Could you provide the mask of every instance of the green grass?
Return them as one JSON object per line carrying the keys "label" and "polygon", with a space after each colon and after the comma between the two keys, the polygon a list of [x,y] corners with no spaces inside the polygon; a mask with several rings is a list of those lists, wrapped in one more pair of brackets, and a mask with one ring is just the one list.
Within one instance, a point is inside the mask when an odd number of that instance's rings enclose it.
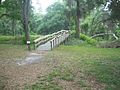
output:
{"label": "green grass", "polygon": [[[51,63],[50,65],[54,66],[53,70],[50,74],[45,77],[44,78],[44,83],[40,84],[41,80],[37,83],[28,88],[35,88],[31,90],[63,90],[62,86],[59,85],[59,83],[55,83],[54,79],[64,80],[65,81],[70,82],[68,81],[75,82],[77,87],[78,85],[79,87],[80,88],[84,90],[92,90],[97,87],[99,86],[100,90],[119,90],[120,88],[120,49],[109,49],[101,48],[78,46],[60,46],[60,47],[56,49],[49,53],[49,55],[45,58]],[[47,87],[46,85],[45,82],[49,83]],[[40,88],[43,87],[47,89]],[[55,88],[59,88],[60,89],[55,89]],[[48,89],[51,88],[52,86],[52,89]],[[95,90],[97,90],[96,88]]]}

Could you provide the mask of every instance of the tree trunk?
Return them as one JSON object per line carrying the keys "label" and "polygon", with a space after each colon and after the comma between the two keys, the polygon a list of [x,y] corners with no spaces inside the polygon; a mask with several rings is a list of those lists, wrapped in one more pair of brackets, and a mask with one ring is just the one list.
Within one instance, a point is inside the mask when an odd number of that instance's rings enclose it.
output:
{"label": "tree trunk", "polygon": [[69,22],[68,25],[69,23],[68,27],[70,31],[71,27],[71,2],[73,1],[69,0],[67,2],[68,6],[67,4],[68,8],[68,16],[67,17]]}
{"label": "tree trunk", "polygon": [[76,20],[76,38],[79,38],[80,36],[80,11],[79,6],[80,8],[80,4],[79,0],[76,0],[77,4],[77,8],[76,13],[77,11]]}
{"label": "tree trunk", "polygon": [[14,18],[12,21],[12,26],[13,36],[15,36],[15,23],[16,25]]}
{"label": "tree trunk", "polygon": [[29,17],[29,10],[30,0],[23,0],[22,11],[22,21],[25,34],[26,44],[28,45],[28,50],[30,50],[30,43],[28,43],[26,42],[30,41],[29,28],[28,29],[29,25],[28,27]]}
{"label": "tree trunk", "polygon": [[0,6],[2,2],[2,1],[3,0],[0,0]]}

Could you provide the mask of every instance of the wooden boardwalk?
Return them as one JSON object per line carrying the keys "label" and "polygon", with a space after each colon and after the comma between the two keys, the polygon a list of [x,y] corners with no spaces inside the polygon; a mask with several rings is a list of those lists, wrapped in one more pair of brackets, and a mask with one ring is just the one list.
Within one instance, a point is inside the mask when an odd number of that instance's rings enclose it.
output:
{"label": "wooden boardwalk", "polygon": [[41,51],[47,51],[51,50],[51,44],[49,40],[47,43],[46,41],[46,43],[39,46],[38,47],[36,50]]}
{"label": "wooden boardwalk", "polygon": [[35,40],[34,41],[34,49],[38,50],[39,51],[46,51],[51,50],[56,47],[59,46],[59,45],[67,40],[69,36],[70,35],[68,30],[63,30],[59,31],[50,35],[44,36],[46,37],[39,38]]}
{"label": "wooden boardwalk", "polygon": [[36,63],[43,60],[44,55],[48,54],[47,53],[47,51],[49,51],[56,47],[60,46],[59,45],[67,40],[69,36],[69,32],[66,30],[62,30],[58,32],[50,35],[44,36],[46,37],[39,38],[34,41],[34,47],[35,51],[34,52],[30,52],[30,54],[23,60],[21,60],[17,62],[15,63],[20,66],[29,64]]}

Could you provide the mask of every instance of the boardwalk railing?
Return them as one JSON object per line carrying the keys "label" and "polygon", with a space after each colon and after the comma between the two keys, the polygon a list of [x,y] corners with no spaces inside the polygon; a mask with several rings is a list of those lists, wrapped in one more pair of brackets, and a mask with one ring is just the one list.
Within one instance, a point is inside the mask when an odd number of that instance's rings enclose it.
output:
{"label": "boardwalk railing", "polygon": [[55,37],[51,40],[50,41],[51,46],[51,50],[56,47],[60,45],[60,44],[65,42],[65,40],[68,40],[69,35],[69,31],[65,31]]}
{"label": "boardwalk railing", "polygon": [[50,41],[51,46],[51,50],[55,47],[57,46],[66,40],[69,36],[69,31],[67,30],[63,30],[59,31],[55,33],[48,35],[45,36],[37,39],[35,40],[34,41],[34,49],[35,49],[41,45],[46,43],[46,42]]}

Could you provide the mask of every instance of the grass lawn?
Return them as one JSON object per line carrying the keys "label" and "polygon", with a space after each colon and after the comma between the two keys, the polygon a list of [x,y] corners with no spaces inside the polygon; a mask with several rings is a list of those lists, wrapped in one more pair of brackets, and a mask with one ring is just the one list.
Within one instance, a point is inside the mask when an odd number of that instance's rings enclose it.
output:
{"label": "grass lawn", "polygon": [[49,63],[48,62],[48,66],[52,66],[53,68],[52,72],[48,75],[47,76],[39,77],[38,82],[30,86],[26,86],[25,90],[120,90],[120,49],[113,49],[97,48],[93,47],[75,46],[60,46],[60,47],[53,50],[54,51],[49,52],[49,54],[46,58],[46,59]]}

